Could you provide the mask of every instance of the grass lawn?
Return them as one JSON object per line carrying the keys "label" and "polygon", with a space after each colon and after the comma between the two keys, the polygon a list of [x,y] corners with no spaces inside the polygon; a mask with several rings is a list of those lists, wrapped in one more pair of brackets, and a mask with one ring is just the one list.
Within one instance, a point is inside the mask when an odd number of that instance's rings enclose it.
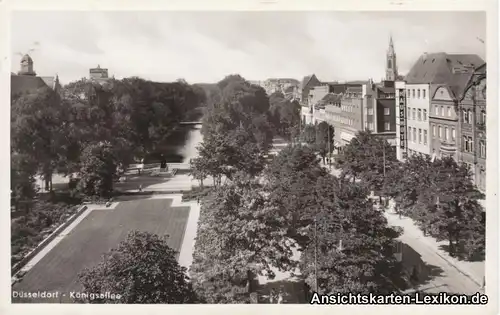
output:
{"label": "grass lawn", "polygon": [[169,234],[168,244],[179,253],[181,247],[189,214],[189,207],[171,207],[172,199],[162,199],[144,200],[121,202],[114,210],[94,210],[80,223],[53,249],[34,266],[24,277],[22,281],[13,287],[13,291],[33,292],[42,291],[59,292],[60,299],[44,299],[30,300],[13,298],[13,302],[70,302],[69,291],[80,291],[81,287],[77,280],[77,275],[83,268],[95,265],[100,261],[102,254],[117,246],[131,230],[145,231],[162,235]]}

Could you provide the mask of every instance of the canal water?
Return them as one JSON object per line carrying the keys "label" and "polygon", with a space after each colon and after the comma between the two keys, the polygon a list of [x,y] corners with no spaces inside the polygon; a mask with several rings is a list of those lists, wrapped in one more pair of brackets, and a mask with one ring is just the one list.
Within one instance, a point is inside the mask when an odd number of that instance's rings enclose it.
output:
{"label": "canal water", "polygon": [[145,164],[158,163],[162,160],[162,154],[168,163],[189,163],[189,160],[197,156],[197,147],[202,142],[201,125],[200,123],[195,125],[184,125],[180,127],[171,135],[166,139],[165,144],[159,149],[145,158]]}

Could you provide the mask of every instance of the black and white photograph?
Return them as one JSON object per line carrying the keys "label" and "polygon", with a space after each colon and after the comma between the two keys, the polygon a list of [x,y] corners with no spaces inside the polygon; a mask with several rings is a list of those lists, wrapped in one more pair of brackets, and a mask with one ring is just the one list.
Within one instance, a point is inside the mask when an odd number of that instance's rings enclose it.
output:
{"label": "black and white photograph", "polygon": [[490,260],[497,264],[496,248],[491,256],[489,244],[498,247],[497,240],[487,241],[487,214],[490,221],[492,196],[497,194],[496,154],[497,148],[496,121],[498,101],[487,94],[488,71],[498,77],[498,69],[491,66],[486,11],[428,11],[239,10],[119,10],[14,10],[9,13],[10,121],[10,304],[271,304],[338,305],[485,305],[496,302],[498,279],[486,271]]}

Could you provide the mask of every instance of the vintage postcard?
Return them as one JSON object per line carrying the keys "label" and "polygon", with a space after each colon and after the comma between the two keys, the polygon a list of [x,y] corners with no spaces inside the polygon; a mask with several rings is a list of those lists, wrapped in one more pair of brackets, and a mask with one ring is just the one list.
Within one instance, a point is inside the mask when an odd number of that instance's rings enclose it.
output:
{"label": "vintage postcard", "polygon": [[298,313],[435,312],[492,314],[498,312],[497,116],[498,100],[498,5],[493,1],[392,2],[386,1],[356,1],[338,4],[243,1],[136,2],[120,1],[82,3],[10,1],[2,4],[2,90],[5,144],[3,160],[5,166],[4,201],[2,250],[5,258],[2,301],[0,309],[11,315],[38,311],[62,314],[110,313],[102,304],[113,304],[117,312],[235,313]]}

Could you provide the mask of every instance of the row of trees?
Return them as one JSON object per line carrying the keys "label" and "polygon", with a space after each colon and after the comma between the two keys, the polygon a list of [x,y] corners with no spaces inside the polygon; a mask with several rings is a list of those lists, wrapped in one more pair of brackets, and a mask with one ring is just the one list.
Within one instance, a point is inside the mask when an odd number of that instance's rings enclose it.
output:
{"label": "row of trees", "polygon": [[[80,280],[86,291],[93,292],[111,291],[125,293],[119,303],[183,303],[198,302],[217,303],[248,302],[248,293],[244,285],[250,285],[255,274],[267,274],[272,277],[271,266],[279,266],[286,269],[293,265],[291,258],[291,242],[286,234],[287,222],[277,215],[278,208],[267,198],[259,177],[266,166],[264,158],[271,144],[274,135],[273,128],[286,137],[286,133],[293,129],[286,119],[274,120],[268,98],[263,89],[252,85],[239,76],[234,75],[227,77],[216,85],[203,85],[207,103],[202,131],[204,140],[198,149],[199,157],[192,160],[192,175],[202,181],[208,176],[213,177],[215,186],[203,204],[199,221],[194,259],[191,269],[193,291],[187,281],[184,270],[173,261],[174,256],[164,242],[154,235],[139,233],[134,233],[98,265],[81,273]],[[299,112],[295,112],[291,120],[298,121]],[[98,157],[104,153],[101,149],[93,154]],[[222,177],[229,179],[223,186]],[[158,277],[167,281],[152,281]],[[95,300],[96,303],[113,301]],[[287,112],[282,107],[277,111]]]}
{"label": "row of trees", "polygon": [[369,132],[360,132],[342,151],[337,157],[335,165],[343,171],[341,175],[354,181],[358,178],[362,184],[378,195],[393,199],[400,214],[412,217],[425,233],[428,233],[439,240],[448,240],[450,254],[469,259],[476,259],[484,255],[485,239],[485,213],[478,200],[485,198],[473,184],[471,171],[466,164],[459,164],[450,157],[445,157],[441,159],[433,159],[421,156],[411,156],[404,162],[397,161],[395,151],[386,141],[375,136]]}
{"label": "row of trees", "polygon": [[190,85],[182,81],[171,83],[157,83],[133,77],[120,80],[110,79],[104,84],[84,79],[70,83],[57,92],[47,87],[27,93],[12,96],[11,117],[11,151],[13,156],[12,167],[12,187],[14,200],[29,199],[33,194],[33,177],[37,174],[41,174],[50,190],[53,173],[68,175],[79,173],[82,191],[90,195],[107,195],[112,189],[113,177],[119,168],[123,169],[133,161],[161,148],[166,138],[178,128],[178,123],[189,113],[204,103],[206,99],[204,90],[200,87]]}
{"label": "row of trees", "polygon": [[220,185],[223,177],[231,179],[236,172],[243,171],[253,176],[261,172],[265,164],[265,157],[271,145],[274,134],[270,117],[270,111],[269,98],[261,87],[253,85],[238,75],[230,75],[219,82],[209,90],[210,96],[204,116],[202,130],[203,142],[198,149],[198,157],[191,161],[191,168],[193,177],[203,182],[208,176],[212,176],[215,185]]}
{"label": "row of trees", "polygon": [[[286,272],[298,266],[310,286],[323,293],[344,292],[394,292],[393,281],[401,275],[393,255],[393,250],[398,232],[388,227],[386,220],[367,199],[368,189],[344,178],[338,179],[319,165],[318,153],[324,160],[334,148],[334,129],[325,123],[304,127],[299,139],[308,145],[291,145],[284,149],[266,165],[264,156],[271,143],[272,132],[268,128],[274,129],[274,133],[290,141],[296,138],[300,131],[300,105],[287,100],[279,93],[272,94],[268,101],[260,88],[251,86],[239,76],[231,76],[217,84],[221,90],[219,103],[209,104],[203,127],[204,143],[199,149],[200,156],[192,161],[194,177],[203,180],[208,174],[214,177],[216,186],[203,201],[191,273],[193,286],[199,297],[209,303],[249,303],[255,275],[274,276],[273,267]],[[293,247],[302,252],[300,263],[292,260]],[[220,177],[225,175],[229,180],[222,185]],[[255,123],[260,118],[261,126]]]}
{"label": "row of trees", "polygon": [[254,275],[274,276],[273,268],[288,272],[298,265],[292,259],[293,247],[302,252],[298,266],[307,284],[322,293],[347,292],[373,292],[386,293],[394,291],[393,279],[398,279],[400,270],[393,256],[393,250],[398,232],[388,227],[383,214],[375,210],[367,199],[368,191],[360,185],[339,179],[328,173],[319,164],[316,151],[307,146],[297,145],[284,148],[265,169],[260,178],[256,178],[242,172],[233,177],[232,181],[221,187],[216,187],[203,203],[199,221],[193,263],[190,270],[194,288],[198,295],[210,303],[248,303]]}

